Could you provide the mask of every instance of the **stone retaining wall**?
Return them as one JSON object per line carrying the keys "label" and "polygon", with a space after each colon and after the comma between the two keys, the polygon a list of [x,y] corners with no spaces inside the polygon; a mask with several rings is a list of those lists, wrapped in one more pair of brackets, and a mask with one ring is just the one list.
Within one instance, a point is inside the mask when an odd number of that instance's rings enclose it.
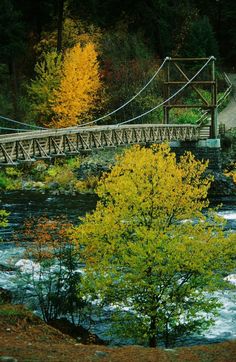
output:
{"label": "stone retaining wall", "polygon": [[216,171],[221,171],[222,167],[222,158],[220,140],[218,139],[208,139],[206,140],[199,141],[193,142],[194,141],[188,142],[171,142],[170,145],[172,149],[176,154],[178,156],[180,156],[185,153],[183,152],[190,151],[194,154],[197,159],[202,160],[209,160],[209,163],[208,168],[213,170]]}

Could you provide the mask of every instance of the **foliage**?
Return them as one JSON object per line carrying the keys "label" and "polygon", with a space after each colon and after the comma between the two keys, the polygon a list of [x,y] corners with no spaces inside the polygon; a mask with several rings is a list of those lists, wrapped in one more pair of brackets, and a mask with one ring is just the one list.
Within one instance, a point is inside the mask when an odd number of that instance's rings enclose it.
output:
{"label": "foliage", "polygon": [[53,114],[52,109],[52,105],[54,93],[54,90],[59,87],[60,81],[62,74],[62,57],[55,52],[42,53],[43,54],[38,62],[36,63],[35,68],[36,78],[32,80],[30,85],[28,88],[28,93],[32,101],[31,111],[32,117],[42,124],[47,126],[51,119]]}
{"label": "foliage", "polygon": [[95,109],[99,108],[97,101],[103,102],[105,99],[101,90],[101,83],[97,58],[98,54],[97,49],[101,34],[99,29],[80,20],[75,21],[70,18],[65,18],[63,23],[62,42],[63,53],[59,54],[56,52],[57,44],[57,33],[55,30],[44,32],[41,39],[34,48],[39,57],[38,61],[35,68],[36,78],[31,83],[29,90],[29,94],[33,102],[32,112],[31,116],[35,119],[36,115],[43,125],[50,127],[65,127],[78,124],[77,115],[82,117],[79,122],[81,124],[82,119],[91,116]]}
{"label": "foliage", "polygon": [[78,157],[73,157],[68,159],[67,162],[68,166],[73,170],[75,170],[80,167],[81,163],[81,161],[82,161],[80,156],[76,156]]}
{"label": "foliage", "polygon": [[[101,53],[105,55],[106,59],[110,60],[115,64],[134,60],[141,61],[139,60],[149,59],[153,56],[153,52],[150,49],[145,42],[145,38],[141,32],[135,34],[128,31],[128,24],[123,21],[119,21],[116,25],[112,31],[108,31],[104,32],[100,40]],[[120,52],[122,48],[122,53],[123,55],[121,59]]]}
{"label": "foliage", "polygon": [[1,35],[0,44],[0,62],[6,65],[7,73],[7,82],[3,88],[7,88],[5,93],[1,88],[2,97],[4,102],[4,106],[3,110],[11,109],[11,115],[17,117],[19,113],[19,107],[18,102],[20,86],[19,85],[19,75],[17,69],[24,59],[23,55],[26,49],[25,32],[21,11],[15,8],[15,1],[11,0],[2,0],[0,3],[0,31]]}
{"label": "foliage", "polygon": [[0,171],[0,190],[12,190],[20,188],[21,182],[21,171],[12,167],[10,167],[5,170],[6,171]]}
{"label": "foliage", "polygon": [[[77,44],[85,45],[89,42],[92,42],[98,45],[101,37],[101,31],[97,26],[96,28],[93,24],[89,24],[81,19],[76,20],[68,17],[66,17],[63,22],[62,37],[62,46],[63,50],[73,48]],[[43,33],[40,40],[34,47],[36,53],[40,56],[44,53],[47,53],[52,51],[56,51],[57,47],[57,33],[55,29],[54,31],[44,32]]]}
{"label": "foliage", "polygon": [[[3,82],[0,94],[0,104],[4,115],[20,118],[29,121],[36,116],[44,119],[43,115],[38,115],[37,108],[29,114],[29,106],[32,100],[25,93],[25,85],[32,77],[35,62],[39,62],[42,53],[50,53],[57,50],[58,34],[62,32],[62,53],[79,43],[83,45],[91,42],[99,46],[99,56],[105,72],[110,60],[119,67],[119,63],[135,60],[139,63],[141,58],[151,61],[153,57],[163,58],[168,55],[173,56],[187,56],[216,55],[219,49],[220,56],[218,60],[225,60],[229,66],[234,66],[236,54],[234,45],[236,37],[234,26],[236,19],[234,0],[222,1],[216,1],[214,7],[211,0],[185,0],[180,2],[157,0],[148,3],[141,0],[134,6],[132,1],[118,3],[114,0],[99,2],[95,0],[68,1],[42,0],[33,3],[28,0],[2,0],[0,6],[0,28],[1,32],[0,49],[0,61],[5,68],[6,76]],[[60,9],[62,11],[64,20],[62,24],[59,18]],[[122,91],[122,95],[125,95],[125,84]],[[39,105],[36,96],[35,105]],[[120,99],[111,101],[119,103]],[[116,88],[118,93],[120,83]]]}
{"label": "foliage", "polygon": [[46,126],[63,127],[73,126],[82,122],[84,117],[91,117],[92,113],[97,105],[97,101],[100,99],[98,93],[102,85],[100,80],[96,49],[94,43],[88,42],[82,47],[79,42],[72,48],[67,50],[62,63],[62,55],[53,51],[43,54],[35,66],[36,78],[31,81],[31,85],[28,89],[32,102],[32,116],[37,118],[40,123]]}
{"label": "foliage", "polygon": [[2,60],[8,62],[9,58],[14,57],[19,53],[22,53],[22,49],[24,48],[24,44],[22,40],[24,34],[22,21],[21,17],[21,13],[15,9],[12,0],[2,0],[0,6],[0,23],[1,39],[0,43],[1,55]]}
{"label": "foliage", "polygon": [[98,93],[102,85],[99,73],[99,66],[97,58],[97,52],[94,44],[91,42],[82,47],[79,43],[69,50],[67,52],[64,59],[63,68],[63,76],[60,83],[59,89],[54,92],[53,110],[56,114],[54,118],[53,125],[57,128],[73,126],[84,123],[84,118],[88,119],[92,116],[92,112],[98,105],[99,98]]}
{"label": "foliage", "polygon": [[[200,98],[200,96],[194,91],[190,91],[186,102],[188,105],[199,104],[199,105],[203,103],[203,102]],[[211,104],[212,101],[211,96],[211,92],[207,90],[200,88],[198,88],[199,93],[201,94],[204,99],[209,103],[207,104]]]}
{"label": "foliage", "polygon": [[[0,208],[0,228],[7,227],[8,225],[8,216],[11,214],[9,213],[5,210],[1,210]],[[0,305],[1,303],[1,299],[2,299],[0,294]],[[1,237],[0,240],[1,242]]]}
{"label": "foliage", "polygon": [[231,177],[232,177],[233,180],[236,185],[236,163],[233,163],[228,166],[228,169],[225,170],[224,173],[226,176]]}
{"label": "foliage", "polygon": [[4,210],[0,210],[0,227],[6,227],[8,225],[8,221],[7,218],[9,215],[9,213],[8,212]]}
{"label": "foliage", "polygon": [[45,179],[46,184],[54,183],[55,185],[58,184],[58,188],[59,187],[63,189],[71,189],[76,181],[76,177],[71,169],[68,165],[64,164],[63,167],[59,165],[55,165],[48,168],[47,173]]}
{"label": "foliage", "polygon": [[28,171],[35,181],[43,181],[45,178],[49,165],[42,160],[37,160],[39,161],[34,162],[29,171]]}
{"label": "foliage", "polygon": [[182,54],[187,57],[205,57],[213,55],[218,57],[218,49],[217,44],[212,27],[207,16],[202,16],[204,17],[200,18],[193,22],[190,30],[187,36],[183,47]]}
{"label": "foliage", "polygon": [[61,193],[74,193],[77,189],[77,179],[75,171],[81,165],[81,160],[80,156],[75,158],[71,159],[56,160],[54,164],[48,164],[43,161],[38,161],[32,165],[32,166],[28,171],[28,176],[26,173],[24,176],[27,182],[24,182],[24,186],[28,189],[33,188],[39,189],[44,191],[49,190],[56,194]]}
{"label": "foliage", "polygon": [[31,323],[35,323],[37,319],[37,317],[35,316],[23,306],[21,305],[2,304],[0,307],[0,318],[5,321],[9,325],[13,325],[19,323],[20,320],[22,322],[19,324],[23,324],[22,321],[27,320],[31,322]]}
{"label": "foliage", "polygon": [[98,182],[98,178],[94,176],[90,175],[83,180],[77,180],[76,170],[80,167],[81,163],[81,157],[73,158],[64,161],[59,161],[54,164],[49,166],[45,172],[43,178],[42,176],[41,181],[45,184],[45,188],[60,193],[65,193],[70,192],[68,193],[83,192],[87,192],[95,188]]}
{"label": "foliage", "polygon": [[[19,168],[8,167],[0,172],[0,190],[19,190],[23,189],[28,190],[37,190],[41,192],[49,191],[53,194],[73,194],[77,192],[93,192],[93,191],[97,185],[102,172],[103,167],[90,170],[90,166],[88,166],[88,172],[84,173],[82,178],[78,179],[78,175],[77,173],[81,165],[86,165],[87,159],[84,160],[79,156],[66,159],[56,159],[53,164],[47,163],[43,160],[39,160],[29,165],[24,165]],[[108,160],[95,159],[95,162],[99,163],[103,162],[106,164],[105,169],[109,168],[110,160],[111,155],[109,153]]]}
{"label": "foliage", "polygon": [[193,110],[186,110],[188,111],[181,109],[173,109],[170,111],[170,115],[171,123],[186,124],[196,124],[197,120],[199,119],[201,115],[200,112]]}
{"label": "foliage", "polygon": [[223,92],[219,92],[217,95],[218,106],[218,110],[219,112],[223,110],[228,104],[230,100],[230,96],[224,97],[225,93]]}
{"label": "foliage", "polygon": [[90,175],[84,180],[78,180],[76,183],[75,187],[77,191],[82,193],[85,192],[94,192],[94,190],[97,186],[99,181],[99,177],[98,176]]}
{"label": "foliage", "polygon": [[221,273],[230,270],[234,265],[232,258],[235,252],[235,235],[223,235],[223,221],[211,212],[207,215],[202,211],[208,206],[207,193],[212,179],[202,177],[207,165],[197,161],[191,153],[184,154],[177,163],[176,158],[167,145],[159,145],[149,149],[137,147],[127,150],[123,157],[119,158],[111,173],[104,176],[99,185],[97,191],[100,200],[94,213],[87,215],[82,219],[83,223],[75,229],[74,236],[86,260],[86,282],[90,295],[101,298],[101,303],[112,306],[113,313],[119,320],[117,327],[120,332],[143,343],[148,342],[149,346],[155,346],[159,338],[163,339],[166,346],[173,344],[176,338],[206,328],[211,323],[218,304],[217,299],[208,297],[205,293],[219,288],[222,282]]}
{"label": "foliage", "polygon": [[37,219],[30,219],[25,222],[24,229],[24,235],[26,239],[32,241],[26,248],[25,256],[31,261],[31,268],[21,270],[19,276],[20,294],[27,289],[29,284],[32,286],[34,298],[31,302],[34,307],[39,307],[45,321],[49,321],[57,318],[62,315],[64,316],[69,315],[73,322],[75,316],[82,319],[85,313],[88,313],[88,305],[80,294],[80,287],[82,274],[79,270],[79,255],[70,241],[68,229],[72,227],[71,223],[65,218],[61,217],[50,219],[44,216]]}
{"label": "foliage", "polygon": [[182,25],[190,12],[191,9],[193,13],[193,4],[188,1],[180,2],[168,2],[159,0],[148,3],[144,1],[139,1],[135,7],[133,2],[118,3],[114,0],[102,2],[98,6],[98,1],[86,0],[87,1],[82,0],[78,3],[72,0],[72,8],[75,14],[80,14],[84,18],[89,20],[98,25],[103,27],[107,30],[114,28],[114,24],[125,23],[127,24],[127,33],[135,35],[141,32],[145,38],[145,42],[151,49],[155,49],[160,56],[163,57],[171,53],[171,50],[176,46],[177,36],[182,30]]}
{"label": "foliage", "polygon": [[[153,53],[148,47],[142,33],[133,34],[128,31],[128,25],[121,21],[115,27],[112,31],[107,31],[103,33],[100,42],[100,48],[102,68],[102,72],[107,93],[109,93],[109,107],[108,112],[118,107],[136,94],[153,75],[159,64],[159,60],[157,60]],[[160,101],[161,93],[160,79],[157,77],[150,87],[121,111],[114,116],[106,119],[105,122],[115,123],[117,118],[121,121],[135,116],[155,106]],[[149,114],[150,122],[158,122],[161,114],[160,110]],[[122,58],[121,55],[121,47],[122,49]]]}
{"label": "foliage", "polygon": [[[13,113],[13,106],[11,102],[11,96],[9,86],[9,73],[8,68],[6,64],[1,63],[0,66],[0,81],[1,85],[0,100],[0,105],[2,114],[9,115]],[[4,125],[4,124],[5,123],[1,124]]]}
{"label": "foliage", "polygon": [[[203,102],[197,94],[197,93],[193,91],[188,93],[183,101],[186,105],[195,105],[199,104],[199,108],[195,108],[187,110],[186,109],[182,109],[174,108],[170,110],[170,122],[173,123],[185,124],[188,123],[192,124],[196,124],[200,118],[202,114],[202,113],[200,109],[200,105],[204,103]],[[198,90],[203,97],[207,102],[209,104],[213,103],[212,102],[212,96],[210,91],[205,89],[199,88],[198,89]],[[221,101],[219,106],[218,107],[219,111],[223,109],[227,105],[228,101],[228,99],[227,98],[222,101]],[[224,94],[223,92],[219,92],[217,95],[217,101],[219,102]],[[206,122],[208,122],[207,119]]]}

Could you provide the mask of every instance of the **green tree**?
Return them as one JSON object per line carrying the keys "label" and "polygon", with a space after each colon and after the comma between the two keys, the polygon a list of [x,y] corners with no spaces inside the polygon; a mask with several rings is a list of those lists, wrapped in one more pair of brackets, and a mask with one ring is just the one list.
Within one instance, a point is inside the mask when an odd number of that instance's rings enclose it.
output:
{"label": "green tree", "polygon": [[[160,61],[156,59],[153,52],[148,47],[142,33],[136,34],[129,32],[127,23],[120,21],[115,28],[109,31],[104,32],[100,40],[101,57],[102,71],[104,83],[106,90],[109,95],[109,102],[107,102],[107,110],[103,113],[107,113],[118,107],[136,94],[153,75],[160,64]],[[109,118],[105,118],[105,122],[116,123],[118,118],[121,121],[131,118],[140,114],[153,107],[157,104],[161,102],[162,86],[160,83],[160,77],[157,77],[147,89],[135,99],[126,107]],[[161,117],[161,110],[157,109],[142,120],[145,122],[159,122]],[[122,56],[120,51],[122,47]]]}
{"label": "green tree", "polygon": [[62,75],[62,58],[60,54],[58,55],[56,51],[44,53],[36,64],[35,67],[36,78],[32,80],[30,85],[28,88],[28,93],[32,103],[31,108],[31,116],[37,121],[42,124],[46,125],[50,122],[53,115],[52,104],[54,92],[59,86]]}
{"label": "green tree", "polygon": [[1,35],[0,42],[0,62],[6,65],[8,69],[8,79],[9,85],[7,90],[10,94],[14,116],[17,117],[19,109],[18,98],[18,93],[19,79],[18,68],[19,62],[22,58],[23,53],[25,49],[24,29],[24,25],[21,18],[21,13],[15,9],[14,5],[14,1],[10,0],[2,0],[0,3],[0,31]]}
{"label": "green tree", "polygon": [[236,9],[234,0],[229,0],[225,1],[221,0],[216,0],[214,3],[210,0],[194,0],[195,5],[200,11],[201,16],[207,15],[213,28],[218,44],[221,58],[224,59],[224,62],[231,66],[235,66],[236,60],[236,49],[234,45],[236,40],[236,32],[235,28],[236,18]]}
{"label": "green tree", "polygon": [[203,16],[205,17],[200,18],[193,22],[188,34],[183,45],[182,54],[188,57],[205,57],[213,55],[218,57],[218,47],[212,27],[207,16]]}
{"label": "green tree", "polygon": [[178,163],[174,154],[166,144],[147,149],[138,147],[127,150],[123,157],[119,158],[111,173],[104,176],[97,190],[100,200],[94,213],[85,216],[81,225],[75,229],[75,237],[86,259],[86,282],[92,296],[93,289],[95,298],[98,294],[102,304],[113,305],[113,315],[117,322],[115,328],[125,336],[138,338],[138,342],[147,343],[152,347],[156,346],[158,339],[163,338],[166,346],[174,342],[175,338],[202,330],[208,327],[218,306],[217,300],[205,294],[220,287],[222,280],[222,269],[225,273],[233,267],[232,256],[235,251],[235,236],[225,236],[223,230],[223,222],[212,213],[205,215],[202,210],[208,206],[207,195],[211,179],[202,177],[207,165],[197,161],[191,153],[184,154]]}

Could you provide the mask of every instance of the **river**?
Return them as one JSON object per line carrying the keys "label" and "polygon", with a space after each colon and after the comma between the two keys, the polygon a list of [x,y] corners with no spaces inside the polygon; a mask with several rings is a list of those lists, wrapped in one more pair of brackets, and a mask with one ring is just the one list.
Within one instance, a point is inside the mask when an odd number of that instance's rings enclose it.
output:
{"label": "river", "polygon": [[[15,245],[12,240],[13,232],[19,230],[25,219],[42,215],[52,216],[65,215],[75,224],[79,222],[78,217],[82,216],[91,211],[95,208],[97,200],[96,195],[90,195],[82,194],[74,196],[68,195],[53,196],[46,194],[41,194],[31,191],[10,191],[0,195],[0,208],[10,212],[8,228],[0,229],[0,236],[3,240],[0,244],[0,287],[14,290],[14,283],[11,281],[13,270],[7,271],[7,265],[13,266],[22,256],[23,249]],[[203,343],[210,343],[228,340],[236,339],[236,291],[226,290],[226,291],[215,293],[223,305],[220,310],[220,314],[216,319],[215,325],[208,330],[203,336],[192,336],[187,339],[179,341],[183,344],[189,345]],[[219,208],[219,214],[227,220],[227,228],[236,231],[236,204],[235,200],[229,198],[222,200],[213,200],[212,204],[215,205],[219,202],[223,201],[223,205]],[[102,334],[102,326],[98,327],[95,332]],[[232,282],[236,284],[236,275],[231,275]],[[3,266],[1,271],[1,265]]]}

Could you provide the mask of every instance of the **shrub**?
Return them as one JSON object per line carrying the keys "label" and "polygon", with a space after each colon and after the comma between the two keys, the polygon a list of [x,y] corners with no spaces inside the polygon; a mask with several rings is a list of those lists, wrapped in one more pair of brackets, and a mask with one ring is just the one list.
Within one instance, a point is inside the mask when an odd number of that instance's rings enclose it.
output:
{"label": "shrub", "polygon": [[89,313],[89,305],[83,295],[81,287],[80,289],[82,275],[79,270],[80,264],[79,252],[75,248],[70,238],[69,230],[72,226],[65,217],[61,217],[50,219],[44,216],[37,219],[33,218],[26,221],[24,225],[24,234],[31,242],[26,248],[25,256],[29,259],[28,268],[19,270],[18,280],[19,284],[19,296],[31,288],[31,298],[27,297],[27,300],[32,308],[39,308],[45,321],[48,322],[61,316],[69,316],[74,323],[75,317],[81,320]]}
{"label": "shrub", "polygon": [[4,171],[0,171],[0,189],[5,190],[10,190],[19,189],[21,186],[21,173],[19,170],[12,168],[6,168],[5,173]]}

